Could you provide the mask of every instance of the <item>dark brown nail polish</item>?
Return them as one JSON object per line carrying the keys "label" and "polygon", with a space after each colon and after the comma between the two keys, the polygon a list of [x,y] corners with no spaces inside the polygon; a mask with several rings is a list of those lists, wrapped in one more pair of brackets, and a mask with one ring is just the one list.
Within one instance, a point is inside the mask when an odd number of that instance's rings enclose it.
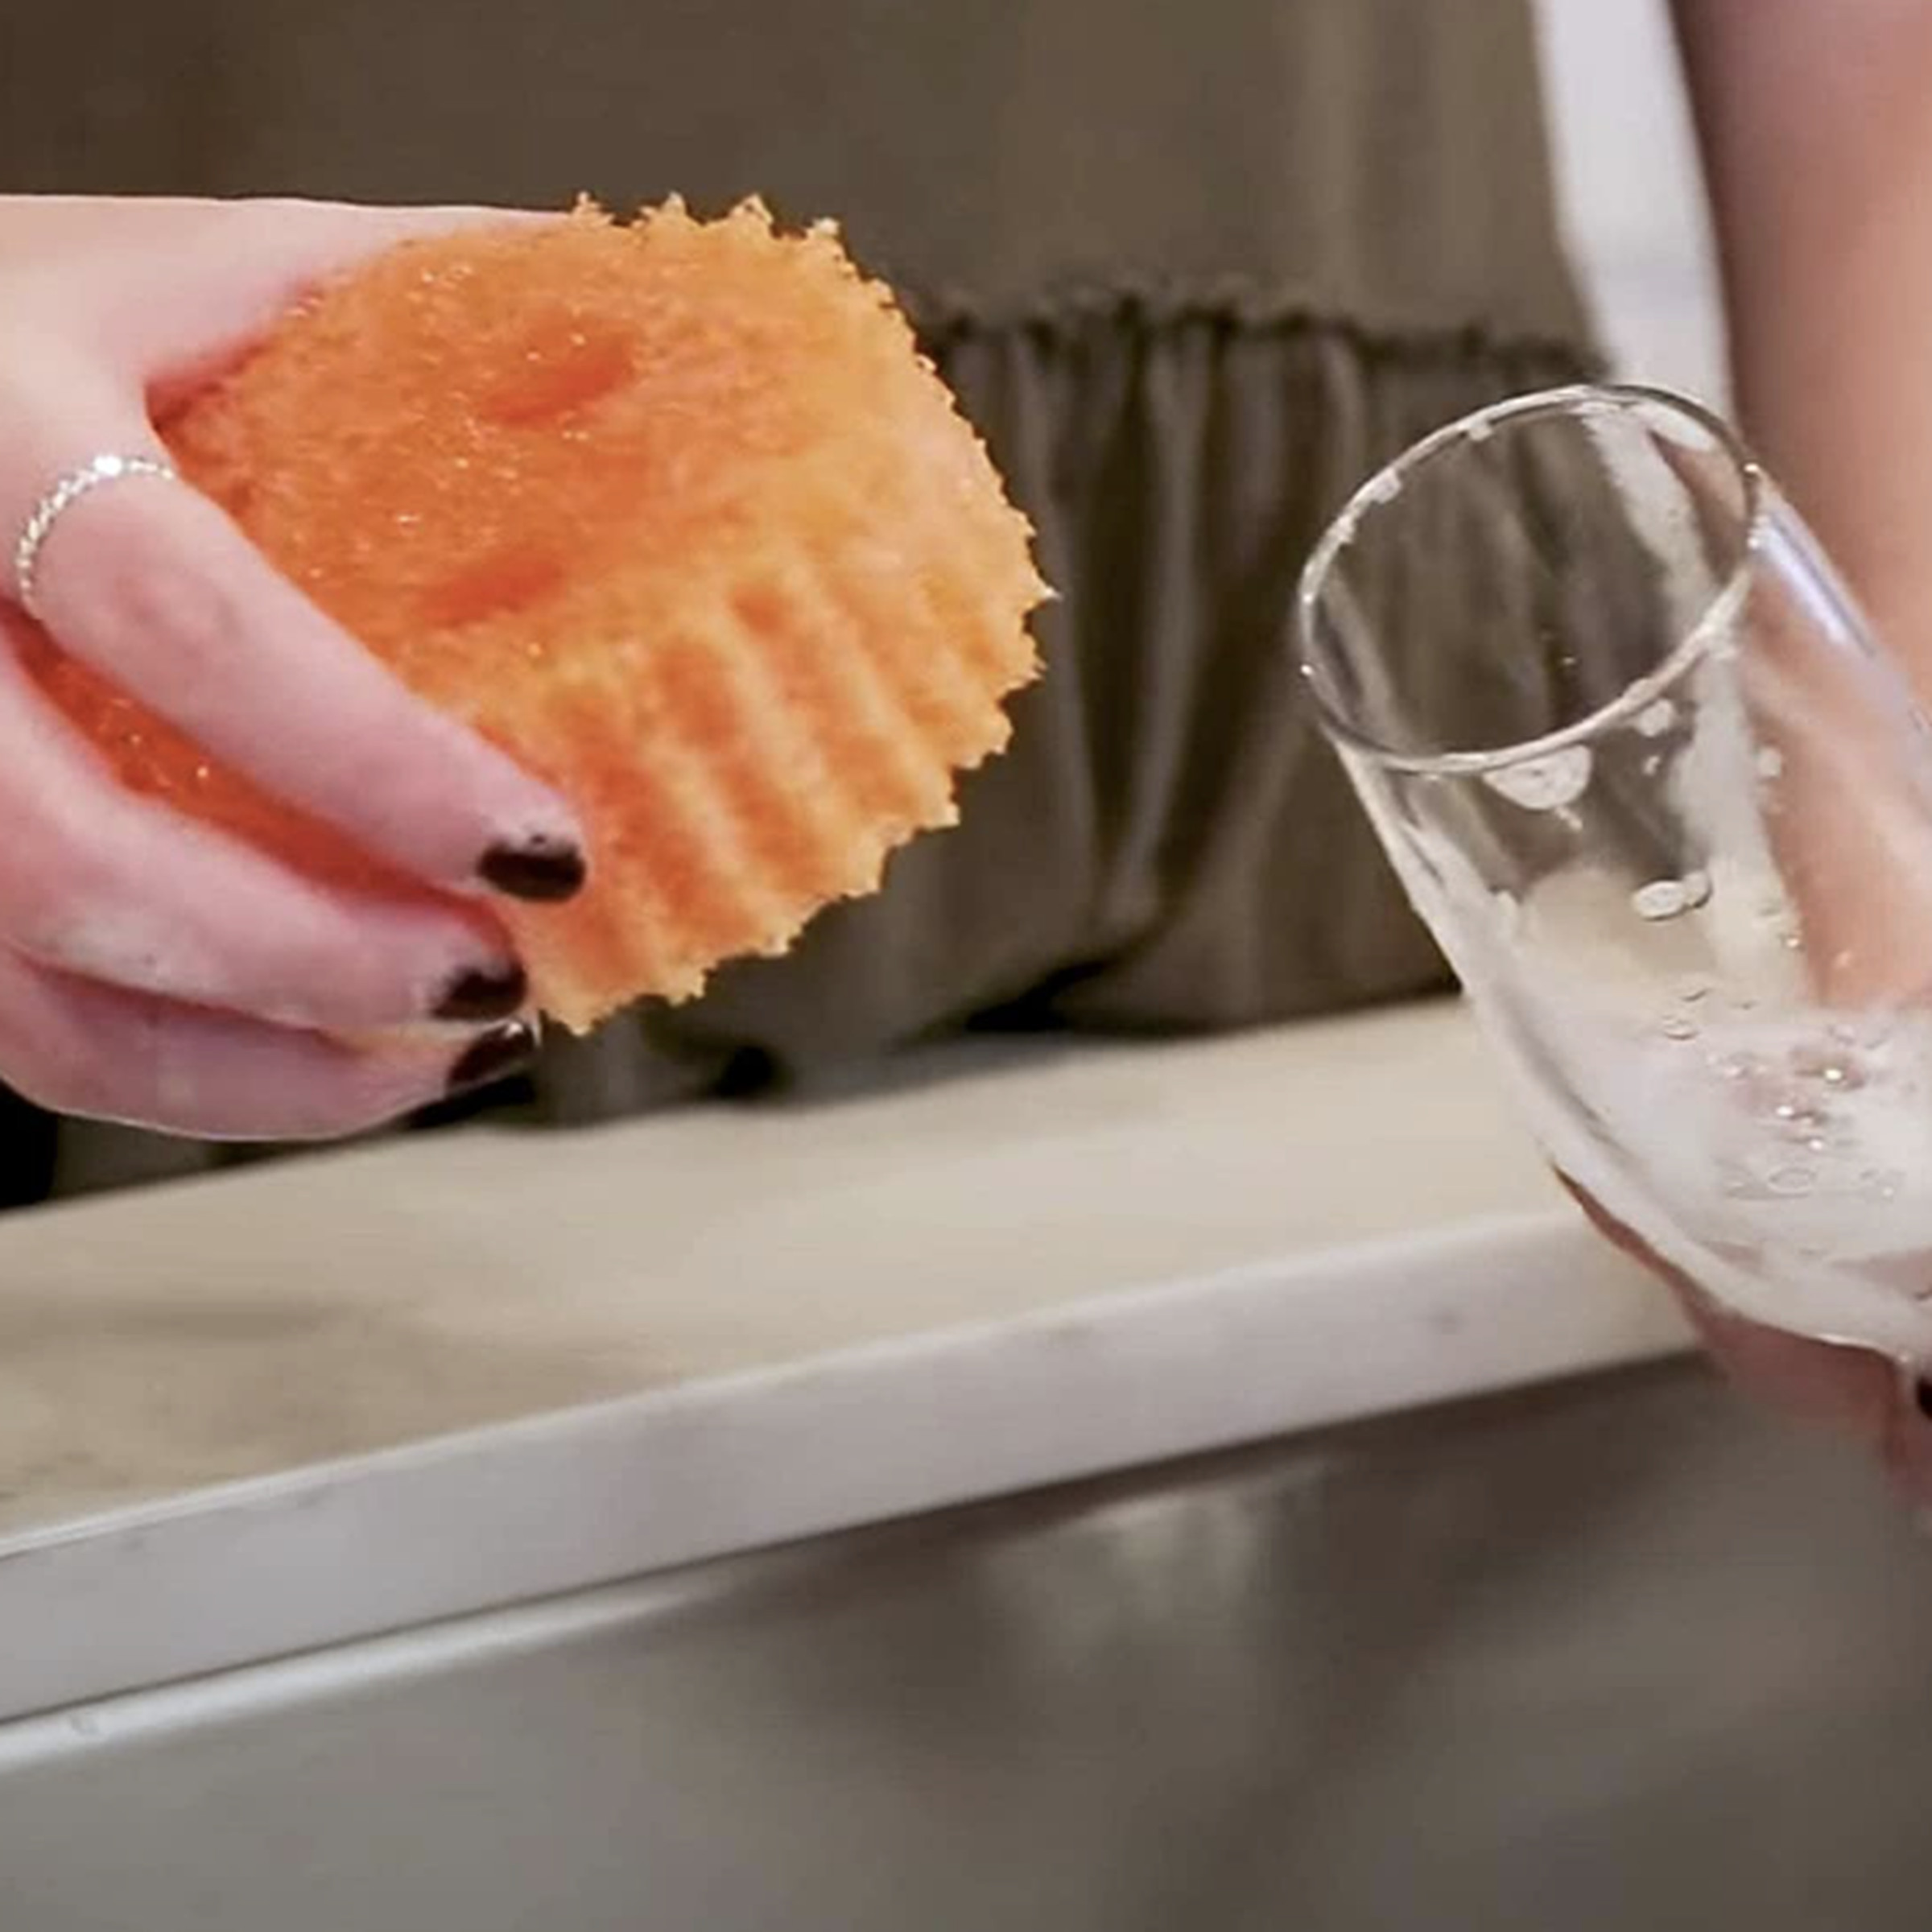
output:
{"label": "dark brown nail polish", "polygon": [[508,1018],[522,1008],[528,994],[527,975],[520,963],[510,961],[488,967],[469,968],[459,972],[448,985],[431,1010],[433,1018],[456,1022],[480,1022]]}
{"label": "dark brown nail polish", "polygon": [[1916,1401],[1920,1414],[1932,1421],[1932,1381],[1921,1379],[1916,1384]]}
{"label": "dark brown nail polish", "polygon": [[446,1092],[452,1096],[470,1092],[520,1071],[534,1058],[537,1043],[536,1030],[529,1023],[520,1021],[487,1031],[472,1042],[452,1065],[447,1079]]}
{"label": "dark brown nail polish", "polygon": [[540,903],[568,899],[582,888],[587,876],[587,864],[581,849],[572,842],[539,838],[519,845],[498,844],[485,853],[478,867],[479,876],[493,889],[511,897]]}

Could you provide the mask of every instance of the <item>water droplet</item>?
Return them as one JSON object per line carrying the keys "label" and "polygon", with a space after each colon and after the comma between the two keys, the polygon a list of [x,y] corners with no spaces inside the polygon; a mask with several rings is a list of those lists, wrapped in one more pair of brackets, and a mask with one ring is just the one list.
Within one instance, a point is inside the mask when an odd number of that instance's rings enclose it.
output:
{"label": "water droplet", "polygon": [[1816,1154],[1822,1154],[1827,1151],[1828,1143],[1823,1137],[1814,1136],[1806,1140],[1805,1145],[1808,1151]]}
{"label": "water droplet", "polygon": [[1479,416],[1468,424],[1464,433],[1466,441],[1472,445],[1479,445],[1489,440],[1493,433],[1493,423],[1485,416]]}
{"label": "water droplet", "polygon": [[1633,893],[1631,904],[1639,917],[1657,922],[1672,919],[1708,902],[1712,888],[1707,875],[1701,871],[1693,871],[1678,879],[1658,879],[1645,884]]}
{"label": "water droplet", "polygon": [[1783,773],[1785,764],[1784,754],[1775,747],[1764,747],[1757,753],[1755,762],[1758,776],[1766,779],[1774,779]]}
{"label": "water droplet", "polygon": [[1654,921],[1667,919],[1679,916],[1686,909],[1682,883],[1675,880],[1657,880],[1642,886],[1632,896],[1632,906],[1641,918]]}
{"label": "water droplet", "polygon": [[1505,766],[1484,774],[1484,782],[1495,792],[1529,811],[1549,811],[1571,805],[1587,791],[1591,777],[1592,755],[1588,747],[1574,746],[1522,762]]}
{"label": "water droplet", "polygon": [[1902,1183],[1903,1175],[1894,1170],[1872,1169],[1863,1172],[1860,1177],[1860,1187],[1868,1198],[1888,1203],[1896,1199]]}
{"label": "water droplet", "polygon": [[1403,485],[1402,477],[1393,471],[1387,471],[1375,478],[1363,489],[1364,501],[1383,507],[1393,502],[1401,493]]}
{"label": "water droplet", "polygon": [[1809,1139],[1818,1133],[1830,1124],[1827,1117],[1814,1108],[1801,1105],[1787,1100],[1777,1104],[1773,1109],[1773,1117],[1789,1130],[1790,1137]]}
{"label": "water droplet", "polygon": [[1647,706],[1635,719],[1635,728],[1641,736],[1654,738],[1663,735],[1670,730],[1678,720],[1678,708],[1674,701],[1664,697]]}
{"label": "water droplet", "polygon": [[1707,998],[1714,989],[1711,982],[1707,980],[1692,978],[1679,981],[1675,989],[1675,997],[1682,1003],[1694,1005]]}
{"label": "water droplet", "polygon": [[1647,777],[1654,776],[1661,769],[1662,762],[1661,754],[1652,753],[1641,760],[1641,774]]}
{"label": "water droplet", "polygon": [[1792,1070],[1799,1078],[1821,1082],[1834,1089],[1848,1090],[1864,1084],[1856,1064],[1847,1061],[1835,1051],[1827,1051],[1814,1047],[1800,1047],[1791,1055],[1790,1063]]}
{"label": "water droplet", "polygon": [[1801,1195],[1808,1192],[1815,1183],[1816,1175],[1811,1168],[1799,1164],[1775,1169],[1767,1178],[1767,1186],[1776,1194],[1788,1196]]}
{"label": "water droplet", "polygon": [[1685,1041],[1694,1039],[1699,1036],[1699,1029],[1695,1022],[1687,1015],[1678,1013],[1667,1014],[1659,1023],[1659,1030],[1666,1037],[1673,1040]]}

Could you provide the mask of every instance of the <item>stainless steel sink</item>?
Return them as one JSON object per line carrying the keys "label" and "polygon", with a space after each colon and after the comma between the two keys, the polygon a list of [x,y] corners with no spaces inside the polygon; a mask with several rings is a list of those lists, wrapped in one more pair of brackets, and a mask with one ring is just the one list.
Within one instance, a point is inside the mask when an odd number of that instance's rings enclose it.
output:
{"label": "stainless steel sink", "polygon": [[1932,1565],[1908,1521],[1856,1461],[1748,1414],[1695,1368],[1674,1366],[1554,1388],[852,1534],[0,1726],[0,1925],[8,1932],[1823,1932],[1924,1923],[1924,1819],[1932,1803]]}

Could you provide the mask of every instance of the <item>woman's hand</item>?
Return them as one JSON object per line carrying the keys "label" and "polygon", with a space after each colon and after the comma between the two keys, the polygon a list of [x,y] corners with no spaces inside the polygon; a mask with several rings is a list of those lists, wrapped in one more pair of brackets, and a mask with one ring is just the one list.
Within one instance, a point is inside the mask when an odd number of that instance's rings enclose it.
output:
{"label": "woman's hand", "polygon": [[[1922,218],[1932,172],[1932,11],[1905,0],[1672,0],[1707,178],[1724,285],[1734,398],[1747,435],[1856,592],[1925,701],[1932,699],[1932,548],[1928,547],[1928,477],[1932,477],[1932,392],[1923,348],[1932,320],[1932,230]],[[1586,1202],[1603,1232],[1670,1281],[1711,1352],[1739,1384],[1776,1406],[1846,1428],[1876,1451],[1918,1500],[1932,1504],[1932,1423],[1909,1378],[1875,1352],[1803,1341],[1725,1314]],[[1897,880],[1873,880],[1872,919],[1900,928]]]}
{"label": "woman's hand", "polygon": [[1909,1495],[1922,1507],[1932,1506],[1932,1393],[1901,1373],[1897,1365],[1871,1349],[1818,1343],[1759,1325],[1723,1309],[1566,1176],[1558,1176],[1600,1234],[1649,1269],[1670,1288],[1707,1351],[1740,1391],[1794,1417],[1844,1435],[1875,1454]]}
{"label": "woman's hand", "polygon": [[370,1125],[512,1064],[530,1048],[522,970],[486,904],[489,892],[562,898],[583,877],[578,830],[566,805],[497,751],[416,700],[266,564],[217,507],[177,481],[126,474],[79,495],[54,521],[31,557],[31,602],[51,638],[290,805],[336,826],[423,886],[419,897],[365,897],[312,880],[244,844],[125,791],[23,671],[19,648],[31,634],[14,548],[50,490],[102,454],[165,460],[152,416],[232,361],[318,280],[403,237],[477,220],[532,219],[469,210],[389,211],[323,204],[0,197],[0,1076],[41,1104],[210,1137],[326,1137]]}

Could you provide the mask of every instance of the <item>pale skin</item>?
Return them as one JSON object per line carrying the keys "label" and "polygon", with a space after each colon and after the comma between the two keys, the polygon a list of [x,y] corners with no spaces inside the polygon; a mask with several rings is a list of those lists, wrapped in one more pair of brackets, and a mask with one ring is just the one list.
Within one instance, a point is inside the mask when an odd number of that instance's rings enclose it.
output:
{"label": "pale skin", "polygon": [[[564,803],[490,749],[419,705],[258,559],[218,514],[184,490],[142,481],[97,491],[62,519],[39,564],[44,621],[64,647],[102,668],[270,787],[391,858],[423,887],[420,902],[378,906],[318,886],[251,852],[118,795],[86,750],[23,683],[4,646],[22,621],[0,560],[0,1075],[43,1104],[202,1135],[330,1136],[385,1120],[445,1089],[475,1036],[423,1030],[456,986],[472,989],[464,1018],[520,992],[516,964],[490,912],[485,854],[536,855],[536,867],[497,866],[497,881],[550,897],[567,886],[577,829]],[[1924,540],[1932,405],[1925,348],[1932,317],[1932,4],[1921,0],[1678,0],[1675,8],[1721,241],[1740,410],[1750,436],[1860,592],[1882,633],[1932,697],[1932,559]],[[0,197],[0,533],[15,531],[50,481],[95,452],[154,452],[148,410],[229,358],[306,286],[402,236],[478,218],[477,212],[354,209],[305,204],[134,203]],[[1776,1402],[1851,1426],[1932,1498],[1932,1437],[1878,1357],[1796,1342],[1717,1315],[1678,1282],[1708,1343],[1742,1381]],[[526,1041],[495,1034],[498,1060]]]}
{"label": "pale skin", "polygon": [[23,676],[10,646],[26,624],[12,571],[12,538],[50,481],[97,452],[164,458],[151,416],[233,357],[317,280],[400,238],[500,215],[257,202],[227,204],[0,197],[0,1075],[43,1105],[212,1137],[331,1137],[387,1120],[527,1051],[522,970],[489,906],[492,890],[560,898],[582,877],[580,834],[568,806],[497,751],[421,704],[261,559],[215,506],[187,487],[142,477],[92,491],[57,520],[35,561],[39,615],[57,642],[188,731],[217,757],[392,862],[422,890],[378,900],[324,885],[116,786],[90,748]]}
{"label": "pale skin", "polygon": [[[1883,639],[1932,702],[1932,549],[1928,549],[1928,476],[1932,474],[1932,388],[1925,346],[1932,324],[1932,229],[1923,217],[1932,184],[1932,5],[1915,0],[1675,0],[1674,11],[1720,250],[1736,409],[1751,442],[1852,584]],[[1889,1362],[1867,1352],[1803,1343],[1727,1316],[1675,1282],[1705,1340],[1739,1383],[1781,1406],[1843,1427],[1875,1448],[1921,1501],[1932,1502],[1932,1433]]]}

